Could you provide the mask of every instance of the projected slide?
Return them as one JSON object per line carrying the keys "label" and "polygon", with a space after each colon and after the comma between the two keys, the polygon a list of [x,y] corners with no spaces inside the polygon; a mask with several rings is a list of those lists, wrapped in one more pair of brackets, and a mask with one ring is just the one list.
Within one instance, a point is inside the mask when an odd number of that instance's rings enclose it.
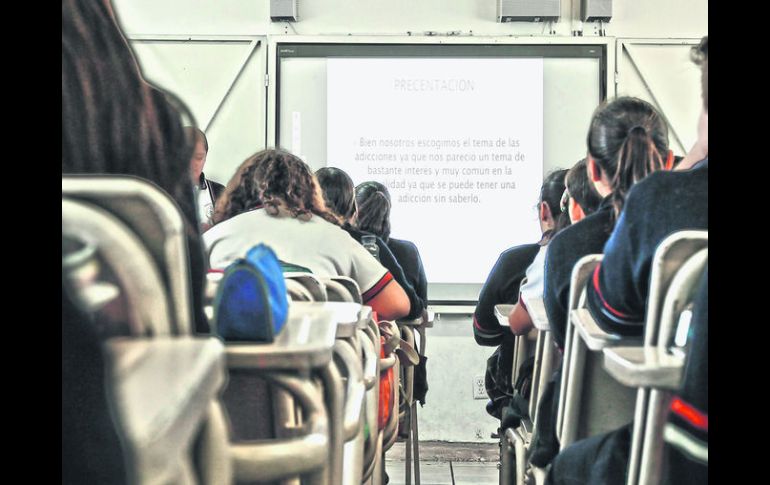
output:
{"label": "projected slide", "polygon": [[543,174],[543,60],[539,58],[502,59],[436,58],[387,58],[383,59],[331,58],[327,60],[327,165],[343,168],[357,184],[367,180],[377,180],[388,186],[392,201],[392,236],[414,241],[420,250],[429,280],[436,283],[480,283],[484,281],[500,252],[514,245],[536,242],[540,235],[535,207]]}

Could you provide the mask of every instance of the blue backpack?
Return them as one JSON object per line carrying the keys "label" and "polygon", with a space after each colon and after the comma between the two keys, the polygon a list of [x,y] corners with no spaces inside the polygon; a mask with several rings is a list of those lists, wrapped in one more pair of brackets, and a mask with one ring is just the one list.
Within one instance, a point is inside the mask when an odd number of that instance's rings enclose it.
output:
{"label": "blue backpack", "polygon": [[245,258],[240,258],[228,266],[218,287],[214,303],[214,312],[216,324],[216,333],[226,341],[244,341],[273,342],[275,334],[279,333],[286,322],[288,311],[287,292],[280,263],[272,249],[262,243],[248,251]]}

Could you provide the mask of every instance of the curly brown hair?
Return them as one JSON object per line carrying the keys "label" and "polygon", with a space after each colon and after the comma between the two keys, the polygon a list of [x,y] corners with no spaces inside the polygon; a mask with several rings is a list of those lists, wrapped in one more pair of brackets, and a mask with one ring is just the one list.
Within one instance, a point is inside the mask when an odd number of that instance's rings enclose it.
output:
{"label": "curly brown hair", "polygon": [[266,149],[255,154],[244,161],[230,180],[221,196],[217,200],[213,222],[218,223],[244,212],[262,206],[272,215],[277,215],[280,209],[290,212],[291,216],[303,220],[309,220],[313,214],[336,225],[340,225],[340,220],[328,210],[324,202],[319,184],[310,167],[297,157],[287,151],[276,149]]}

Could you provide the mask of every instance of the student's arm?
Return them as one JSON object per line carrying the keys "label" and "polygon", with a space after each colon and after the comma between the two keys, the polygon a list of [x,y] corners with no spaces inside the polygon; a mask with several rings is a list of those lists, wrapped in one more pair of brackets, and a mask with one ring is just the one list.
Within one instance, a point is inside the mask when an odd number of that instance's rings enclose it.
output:
{"label": "student's arm", "polygon": [[487,278],[480,292],[478,302],[473,315],[473,333],[477,344],[484,346],[497,346],[501,344],[504,336],[503,328],[499,325],[494,313],[494,305],[503,302],[499,295],[503,280],[504,269],[502,268],[503,264],[503,254],[498,259]]}
{"label": "student's arm", "polygon": [[[654,247],[642,241],[660,240],[644,228],[650,226],[644,222],[649,216],[639,204],[642,200],[636,198],[637,192],[632,190],[612,234],[605,245],[603,261],[589,278],[587,286],[587,306],[597,323],[606,331],[627,335],[642,335],[647,292],[647,286]],[[658,221],[665,225],[666,221]]]}
{"label": "student's arm", "polygon": [[534,326],[526,307],[523,303],[520,294],[519,301],[514,306],[508,317],[509,325],[512,333],[516,335],[526,335]]}
{"label": "student's arm", "polygon": [[[410,308],[409,298],[402,288],[392,277],[388,272],[381,282],[384,286],[375,294],[366,299],[368,295],[364,295],[364,304],[371,306],[374,311],[377,312],[379,318],[385,320],[396,320],[404,317],[409,314]],[[371,291],[366,293],[372,293]]]}
{"label": "student's arm", "polygon": [[402,288],[408,297],[410,305],[410,309],[407,318],[412,319],[420,317],[424,309],[424,302],[418,295],[414,288],[408,281],[403,269],[386,243],[381,238],[377,237],[376,242],[378,246],[380,263],[391,272],[395,280]]}

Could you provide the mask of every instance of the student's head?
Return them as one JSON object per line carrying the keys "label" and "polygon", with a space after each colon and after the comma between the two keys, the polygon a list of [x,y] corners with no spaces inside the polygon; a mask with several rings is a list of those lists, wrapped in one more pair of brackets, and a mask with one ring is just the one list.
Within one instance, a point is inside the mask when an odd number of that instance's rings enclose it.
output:
{"label": "student's head", "polygon": [[347,173],[340,169],[333,167],[324,167],[315,172],[315,174],[320,185],[327,208],[338,216],[344,221],[350,221],[356,213],[355,192],[352,180]]}
{"label": "student's head", "polygon": [[162,93],[145,82],[133,54],[121,32],[108,2],[88,0],[62,0],[62,174],[82,174],[91,173],[132,175],[151,180],[174,198],[190,224],[189,230],[198,231],[197,212],[188,176],[192,147],[187,141],[183,127],[182,116],[192,119],[184,105],[171,95]]}
{"label": "student's head", "polygon": [[655,171],[672,167],[673,155],[668,148],[668,130],[665,122],[658,112],[648,102],[632,97],[622,97],[610,102],[605,102],[596,109],[592,118],[587,138],[588,154],[588,172],[602,198],[610,195],[616,219],[622,209],[626,196],[632,185]]}
{"label": "student's head", "polygon": [[693,61],[701,67],[702,96],[703,100],[703,105],[706,112],[708,112],[708,36],[704,36],[698,46],[694,47],[692,51],[692,55]]}
{"label": "student's head", "polygon": [[266,149],[255,154],[244,161],[230,180],[221,196],[217,200],[214,218],[215,223],[223,221],[241,213],[262,206],[270,215],[278,215],[280,211],[302,220],[309,220],[314,214],[337,225],[338,219],[327,210],[317,181],[310,167],[300,159],[289,152],[277,149]]}
{"label": "student's head", "polygon": [[391,205],[390,196],[386,187],[381,183],[374,181],[369,181],[361,184],[356,187],[356,200],[358,207],[358,213],[356,225],[360,230],[372,233],[387,241],[389,238],[391,228],[389,219]]}
{"label": "student's head", "polygon": [[582,159],[568,171],[565,180],[566,188],[560,205],[562,211],[568,214],[570,222],[574,224],[596,211],[602,200],[590,179],[587,172],[587,163],[586,159]]}
{"label": "student's head", "polygon": [[565,227],[569,222],[568,217],[560,211],[560,201],[565,189],[565,179],[568,169],[559,169],[547,175],[542,184],[538,204],[538,215],[542,233],[551,231]]}
{"label": "student's head", "polygon": [[194,140],[194,148],[191,160],[190,161],[190,175],[194,184],[198,184],[206,162],[207,153],[209,148],[206,136],[204,132],[197,128],[187,126],[185,129],[187,133],[188,139]]}

